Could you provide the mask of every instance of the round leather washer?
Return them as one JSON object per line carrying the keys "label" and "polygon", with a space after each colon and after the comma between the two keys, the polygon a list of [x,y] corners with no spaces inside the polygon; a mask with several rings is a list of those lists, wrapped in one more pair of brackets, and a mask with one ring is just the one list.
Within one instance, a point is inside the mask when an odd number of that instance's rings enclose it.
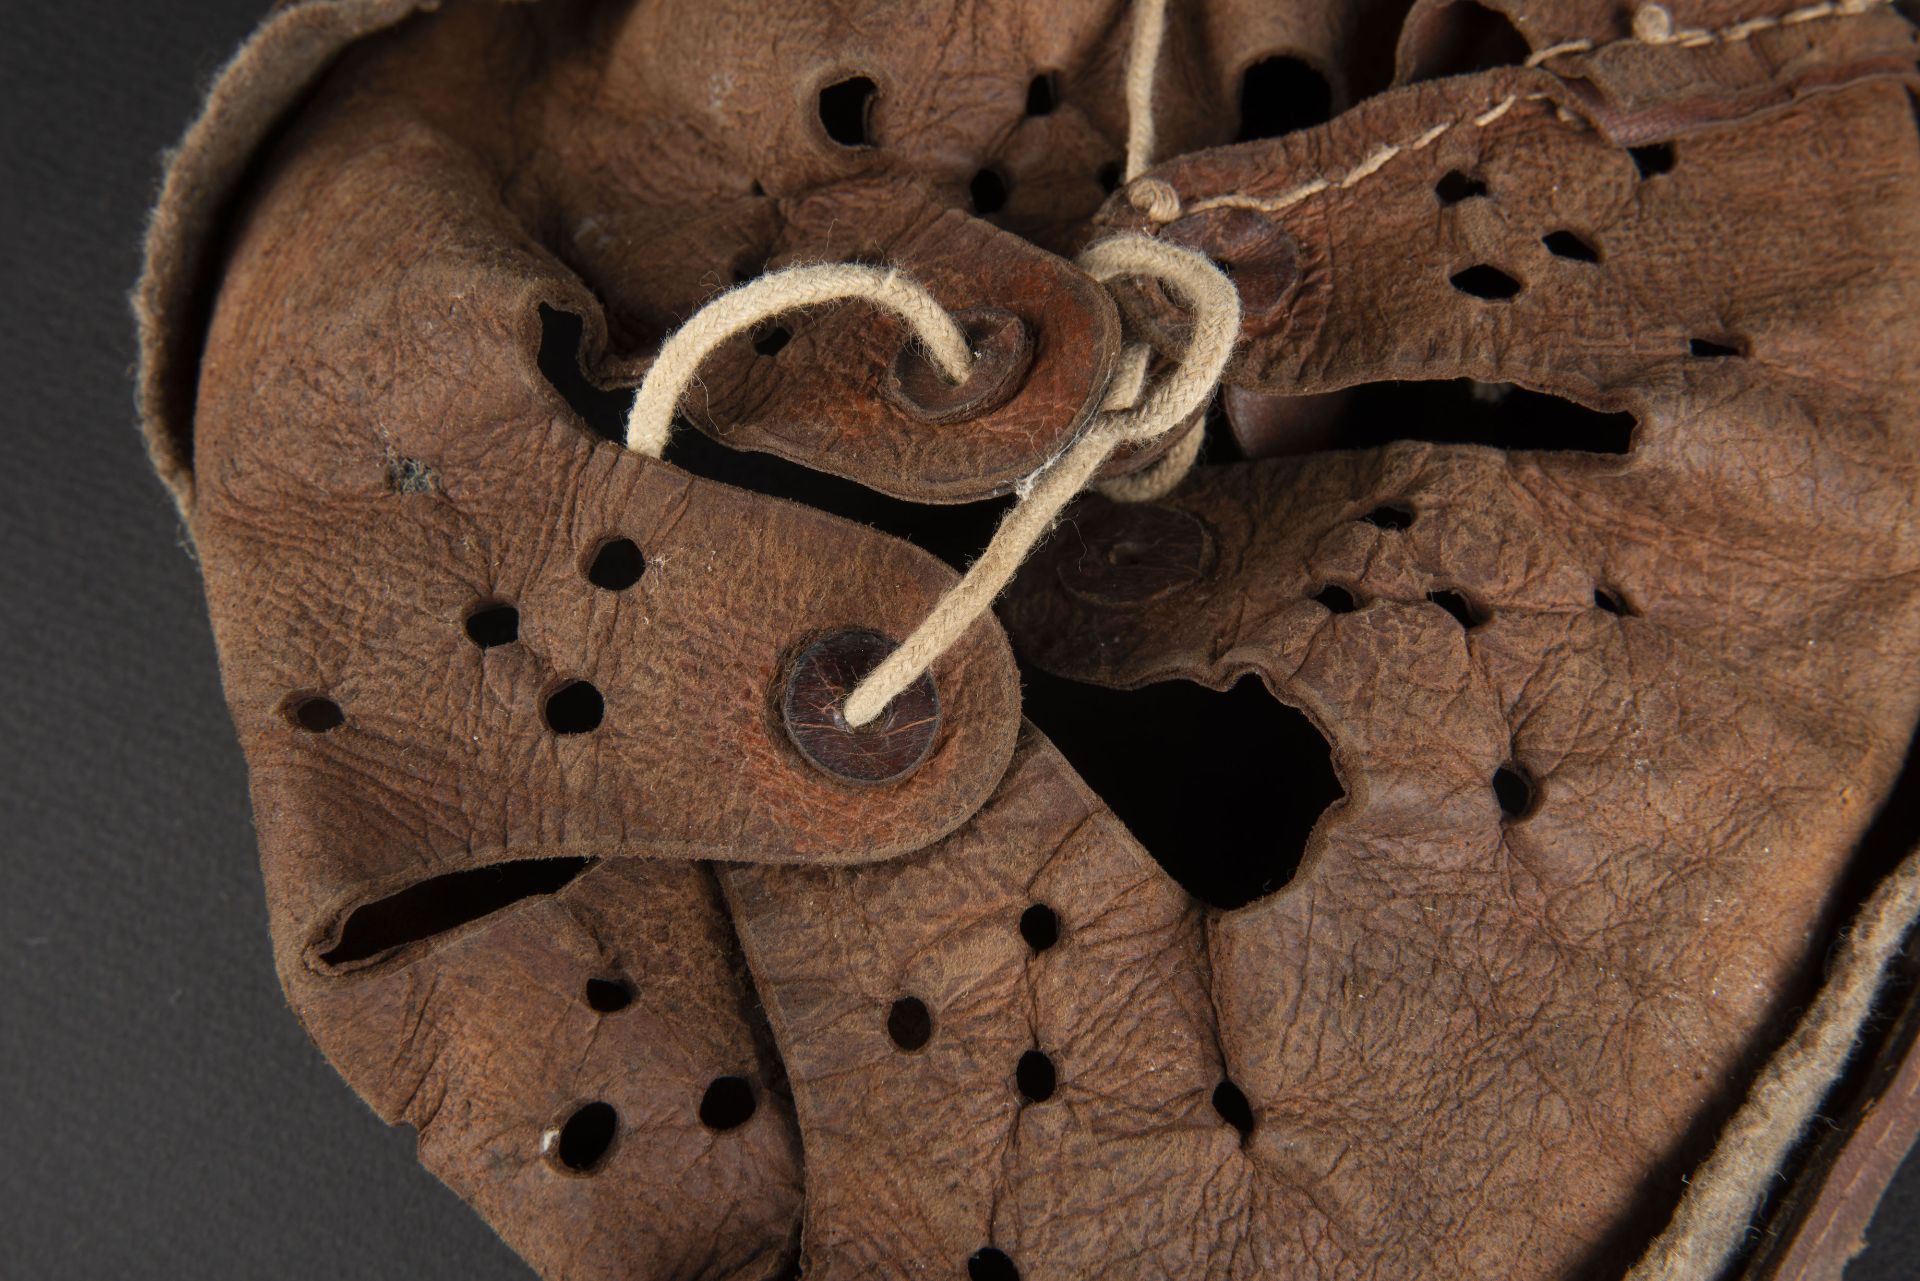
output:
{"label": "round leather washer", "polygon": [[851,629],[832,633],[808,644],[790,664],[780,702],[781,718],[790,740],[810,764],[835,777],[852,783],[873,784],[898,781],[913,773],[928,756],[939,729],[940,707],[932,676],[924,674],[893,700],[878,717],[857,729],[847,724],[841,711],[849,694],[898,644],[871,630]]}

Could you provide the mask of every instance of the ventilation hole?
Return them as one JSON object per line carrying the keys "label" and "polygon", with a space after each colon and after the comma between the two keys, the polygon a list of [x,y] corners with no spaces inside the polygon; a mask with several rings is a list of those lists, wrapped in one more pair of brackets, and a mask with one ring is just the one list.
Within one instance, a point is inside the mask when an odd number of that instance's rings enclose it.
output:
{"label": "ventilation hole", "polygon": [[1629,154],[1643,180],[1670,172],[1675,167],[1676,157],[1672,143],[1658,143],[1629,148]]}
{"label": "ventilation hole", "polygon": [[543,305],[538,309],[543,333],[536,363],[543,377],[585,425],[601,438],[624,444],[625,426],[633,392],[598,388],[587,380],[579,359],[585,323],[580,316]]}
{"label": "ventilation hole", "polygon": [[299,699],[288,708],[288,715],[292,722],[301,729],[315,733],[326,733],[344,724],[344,715],[339,705],[330,699],[318,696],[310,696]]}
{"label": "ventilation hole", "polygon": [[1695,357],[1712,359],[1745,357],[1746,353],[1744,345],[1736,339],[1720,341],[1698,338],[1692,338],[1689,343],[1690,354]]}
{"label": "ventilation hole", "polygon": [[1352,612],[1356,607],[1356,600],[1351,591],[1337,584],[1327,584],[1311,597],[1334,614],[1342,614]]}
{"label": "ventilation hole", "polygon": [[1056,73],[1044,72],[1034,76],[1028,87],[1025,111],[1028,116],[1036,117],[1050,115],[1058,104],[1058,82]]}
{"label": "ventilation hole", "polygon": [[1622,616],[1632,616],[1634,612],[1628,605],[1622,595],[1615,590],[1604,586],[1596,586],[1594,593],[1594,603],[1597,608],[1612,614]]}
{"label": "ventilation hole", "polygon": [[1271,56],[1251,64],[1242,75],[1240,91],[1240,122],[1236,141],[1275,137],[1327,121],[1331,117],[1332,91],[1325,77],[1303,60],[1286,56]]}
{"label": "ventilation hole", "polygon": [[931,1015],[926,1005],[920,999],[908,996],[893,1001],[886,1022],[887,1033],[895,1045],[902,1051],[913,1052],[924,1048],[930,1039],[932,1030]]}
{"label": "ventilation hole", "polygon": [[720,1132],[732,1130],[746,1123],[754,1115],[756,1103],[753,1091],[747,1080],[740,1076],[729,1075],[716,1078],[709,1085],[699,1106],[698,1115],[701,1123],[710,1129]]}
{"label": "ventilation hole", "polygon": [[437,876],[416,883],[396,893],[353,909],[339,930],[338,941],[319,958],[330,967],[351,964],[455,929],[528,899],[559,892],[595,862],[586,857],[514,860]]}
{"label": "ventilation hole", "polygon": [[1530,46],[1505,15],[1471,0],[1464,0],[1433,12],[1422,25],[1407,74],[1410,81],[1421,81],[1523,64],[1531,52]]}
{"label": "ventilation hole", "polygon": [[731,270],[734,283],[744,283],[758,278],[766,272],[769,260],[766,254],[756,252],[752,252],[736,260]]}
{"label": "ventilation hole", "polygon": [[1242,1091],[1230,1080],[1222,1080],[1212,1093],[1212,1105],[1222,1120],[1235,1128],[1243,1138],[1251,1134],[1255,1126],[1255,1119],[1250,1104]]}
{"label": "ventilation hole", "polygon": [[601,544],[595,553],[587,571],[588,580],[597,587],[610,591],[620,591],[629,588],[639,581],[645,569],[644,557],[634,541],[624,537],[616,537]]}
{"label": "ventilation hole", "polygon": [[518,639],[519,616],[516,607],[507,604],[498,603],[477,607],[465,620],[465,632],[473,643],[483,649],[509,644]]}
{"label": "ventilation hole", "polygon": [[1484,198],[1489,194],[1485,182],[1456,170],[1449,170],[1435,185],[1435,194],[1442,205],[1449,206],[1471,199]]}
{"label": "ventilation hole", "polygon": [[1408,529],[1414,522],[1415,514],[1408,508],[1393,503],[1379,506],[1365,514],[1362,518],[1365,522],[1385,530],[1398,531]]}
{"label": "ventilation hole", "polygon": [[[1323,811],[1343,794],[1332,766],[1329,743],[1305,716],[1275,699],[1257,677],[1246,677],[1223,693],[1182,681],[1163,682],[1132,691],[1111,690],[1024,670],[1025,711],[1168,874],[1198,900],[1223,909],[1237,908],[1283,887],[1294,875],[1314,825]],[[1272,786],[1276,776],[1289,780],[1285,789]]]}
{"label": "ventilation hole", "polygon": [[590,732],[600,725],[604,714],[604,700],[599,691],[589,682],[576,680],[568,683],[549,695],[544,706],[544,713],[547,724],[554,733],[564,735]]}
{"label": "ventilation hole", "polygon": [[1601,260],[1598,251],[1591,243],[1572,231],[1563,229],[1551,232],[1542,237],[1542,244],[1555,256],[1571,260],[1589,263],[1596,263]]}
{"label": "ventilation hole", "polygon": [[1024,911],[1019,922],[1020,934],[1034,952],[1044,951],[1055,945],[1059,938],[1059,925],[1056,913],[1049,907],[1043,904],[1033,904]]}
{"label": "ventilation hole", "polygon": [[1036,1049],[1024,1052],[1018,1061],[1015,1077],[1018,1091],[1028,1102],[1043,1103],[1052,1097],[1056,1089],[1056,1073],[1052,1060],[1044,1053]]}
{"label": "ventilation hole", "polygon": [[610,1104],[596,1101],[584,1105],[575,1111],[561,1127],[552,1148],[554,1158],[567,1170],[581,1174],[591,1173],[601,1165],[612,1146],[618,1131],[618,1114]]}
{"label": "ventilation hole", "polygon": [[631,1002],[633,994],[632,988],[626,980],[618,978],[593,978],[586,981],[584,997],[586,1003],[592,1010],[604,1014],[617,1012],[626,1008]]}
{"label": "ventilation hole", "polygon": [[1007,1254],[995,1247],[987,1247],[977,1251],[967,1261],[967,1272],[969,1281],[1019,1281],[1020,1275],[1019,1270]]}
{"label": "ventilation hole", "polygon": [[1503,813],[1510,819],[1524,819],[1534,810],[1537,798],[1536,790],[1531,780],[1517,765],[1510,763],[1496,770],[1492,780],[1492,784],[1496,799]]}
{"label": "ventilation hole", "polygon": [[872,145],[872,112],[878,89],[874,81],[866,76],[853,76],[828,85],[820,91],[818,101],[819,117],[828,137],[839,145],[852,148]]}
{"label": "ventilation hole", "polygon": [[1496,301],[1510,300],[1521,292],[1523,287],[1520,281],[1503,271],[1487,264],[1476,264],[1453,274],[1448,281],[1458,291],[1483,300]]}
{"label": "ventilation hole", "polygon": [[1473,629],[1487,621],[1489,614],[1483,607],[1457,591],[1443,589],[1429,592],[1427,599],[1448,612],[1464,629]]}
{"label": "ventilation hole", "polygon": [[688,473],[750,491],[790,500],[872,527],[921,547],[961,570],[973,562],[988,543],[1011,498],[938,506],[921,505],[886,496],[862,485],[765,454],[728,449],[696,429],[673,432],[665,460]]}
{"label": "ventilation hole", "polygon": [[783,325],[771,325],[759,332],[754,338],[752,344],[755,351],[762,356],[773,357],[790,342],[792,335],[791,330]]}
{"label": "ventilation hole", "polygon": [[1122,167],[1119,162],[1110,162],[1101,166],[1096,174],[1096,179],[1102,190],[1109,194],[1117,191],[1121,183]]}
{"label": "ventilation hole", "polygon": [[983,168],[976,173],[969,184],[969,196],[975,213],[982,215],[992,214],[1004,208],[1008,199],[1008,188],[1005,179],[992,168]]}

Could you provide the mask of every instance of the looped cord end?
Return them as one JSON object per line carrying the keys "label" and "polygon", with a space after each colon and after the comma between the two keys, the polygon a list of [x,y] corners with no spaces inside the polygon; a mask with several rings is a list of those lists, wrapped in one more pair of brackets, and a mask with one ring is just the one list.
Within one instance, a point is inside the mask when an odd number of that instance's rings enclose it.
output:
{"label": "looped cord end", "polygon": [[719,295],[705,305],[665,343],[635,397],[627,420],[626,447],[654,458],[662,457],[669,438],[674,414],[704,360],[726,340],[774,316],[809,306],[858,298],[893,312],[906,322],[942,374],[955,383],[966,381],[975,361],[963,329],[923,286],[894,270],[859,264],[831,264],[795,267],[773,272]]}
{"label": "looped cord end", "polygon": [[[1129,402],[1126,408],[1104,409],[1074,442],[1035,472],[1017,504],[1008,511],[983,553],[899,647],[874,668],[849,696],[841,712],[847,724],[855,729],[873,720],[983,616],[1070,500],[1086,487],[1101,464],[1122,443],[1152,439],[1185,421],[1211,397],[1239,335],[1241,306],[1232,281],[1204,254],[1134,233],[1091,245],[1079,258],[1081,268],[1103,283],[1124,276],[1149,277],[1166,283],[1192,310],[1192,335],[1177,367],[1161,385],[1145,392],[1114,397]],[[1161,493],[1184,474],[1198,450],[1197,430],[1170,455],[1181,461],[1153,478]],[[1123,377],[1145,369],[1145,356],[1124,358]]]}
{"label": "looped cord end", "polygon": [[1649,3],[1641,5],[1634,13],[1632,20],[1632,32],[1635,38],[1644,43],[1653,44],[1664,44],[1673,41],[1673,26],[1671,14],[1661,5]]}
{"label": "looped cord end", "polygon": [[1128,186],[1128,202],[1156,225],[1175,221],[1180,215],[1182,206],[1179,195],[1171,185],[1160,179],[1137,179]]}

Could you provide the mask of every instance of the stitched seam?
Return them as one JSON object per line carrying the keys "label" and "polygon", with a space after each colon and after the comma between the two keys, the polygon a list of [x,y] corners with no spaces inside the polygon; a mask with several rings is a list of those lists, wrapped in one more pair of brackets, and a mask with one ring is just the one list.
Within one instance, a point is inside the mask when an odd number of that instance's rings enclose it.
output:
{"label": "stitched seam", "polygon": [[1532,68],[1560,55],[1590,52],[1616,44],[1633,43],[1656,45],[1678,44],[1684,47],[1699,47],[1714,43],[1740,43],[1763,31],[1831,17],[1861,16],[1873,9],[1891,4],[1894,0],[1828,0],[1776,16],[1745,19],[1716,31],[1696,28],[1672,28],[1670,14],[1660,5],[1644,5],[1635,13],[1633,36],[1602,45],[1583,39],[1570,40],[1530,54],[1523,65]]}
{"label": "stitched seam", "polygon": [[[1215,208],[1236,208],[1276,214],[1326,190],[1350,188],[1382,169],[1399,154],[1425,149],[1450,130],[1467,125],[1483,129],[1499,120],[1521,101],[1557,101],[1548,93],[1512,94],[1478,114],[1435,125],[1409,141],[1379,147],[1342,175],[1316,177],[1274,197],[1254,197],[1239,192],[1212,197],[1184,206],[1170,185],[1154,178],[1135,182],[1129,192],[1132,203],[1156,225]],[[1715,43],[1740,43],[1761,31],[1828,18],[1856,17],[1890,4],[1894,0],[1828,0],[1777,16],[1747,19],[1717,31],[1672,28],[1667,11],[1657,5],[1643,5],[1634,16],[1635,35],[1599,46],[1588,40],[1567,41],[1535,52],[1524,63],[1535,68],[1552,58],[1632,43],[1694,47]]]}

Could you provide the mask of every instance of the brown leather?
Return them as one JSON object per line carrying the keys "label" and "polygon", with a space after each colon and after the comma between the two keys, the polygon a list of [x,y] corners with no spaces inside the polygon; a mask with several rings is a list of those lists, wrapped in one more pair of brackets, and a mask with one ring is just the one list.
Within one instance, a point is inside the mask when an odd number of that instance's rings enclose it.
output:
{"label": "brown leather", "polygon": [[[419,1129],[422,1157],[547,1277],[1582,1277],[1615,1273],[1668,1217],[1683,1181],[1813,982],[1827,941],[1874,870],[1855,852],[1892,785],[1920,707],[1919,385],[1900,330],[1920,301],[1920,151],[1910,110],[1914,29],[1887,9],[1649,47],[1614,4],[1176,5],[1159,76],[1152,174],[1183,211],[1154,223],[1101,170],[1119,159],[1127,8],[1121,4],[307,2],[276,13],[188,138],[157,214],[143,294],[143,414],[204,566],[230,706],[248,758],[277,962],[291,1001],[321,1049],[389,1122]],[[839,738],[819,713],[871,639],[903,636],[955,577],[925,552],[862,524],[688,473],[597,439],[557,386],[543,310],[584,322],[578,357],[590,382],[629,387],[676,324],[733,280],[785,263],[853,258],[897,263],[952,307],[1011,315],[1030,346],[1006,392],[950,415],[901,392],[902,330],[859,304],[784,320],[784,346],[738,338],[704,368],[689,420],[723,445],[768,453],[918,504],[1004,495],[1102,401],[1122,337],[1121,316],[1171,356],[1183,321],[1152,286],[1119,292],[1119,309],[1069,254],[1112,229],[1147,231],[1212,253],[1232,270],[1246,309],[1214,460],[1156,504],[1085,500],[1027,568],[1000,612],[1026,660],[1028,712],[1058,714],[1042,671],[1118,691],[1164,681],[1220,690],[1249,675],[1328,743],[1339,795],[1293,850],[1225,844],[1205,854],[1215,872],[1270,860],[1274,873],[1240,899],[1197,899],[1169,850],[1128,831],[1134,787],[1089,788],[1102,757],[1202,785],[1163,797],[1167,814],[1244,802],[1170,757],[1168,723],[1054,721],[1067,754],[1022,719],[1021,677],[998,623],[985,619],[880,738]],[[1869,1208],[1913,1130],[1911,1107],[1848,1114],[1858,1143],[1813,1156],[1773,1275],[1819,1274]],[[1261,75],[1290,76],[1336,120],[1241,120]],[[1672,5],[1676,25],[1715,32],[1792,8],[1775,3]],[[1313,788],[1278,755],[1250,802],[1277,814]],[[1908,1099],[1911,1038],[1890,1042],[1866,1098]],[[827,130],[818,94],[865,75],[876,97]]]}

